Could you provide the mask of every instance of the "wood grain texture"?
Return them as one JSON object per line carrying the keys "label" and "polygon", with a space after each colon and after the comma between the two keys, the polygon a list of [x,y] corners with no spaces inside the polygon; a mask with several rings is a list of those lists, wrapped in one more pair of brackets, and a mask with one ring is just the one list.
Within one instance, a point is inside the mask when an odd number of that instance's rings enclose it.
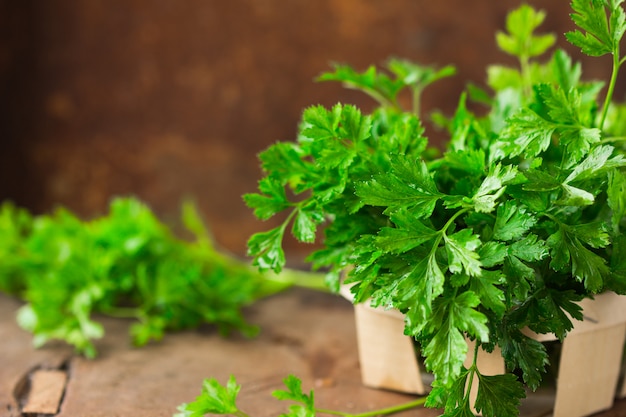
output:
{"label": "wood grain texture", "polygon": [[[222,338],[211,328],[170,334],[161,342],[137,349],[130,346],[127,332],[131,322],[124,320],[104,320],[106,336],[96,344],[100,354],[95,361],[73,356],[68,358],[65,347],[55,342],[38,350],[31,348],[31,337],[15,325],[14,314],[21,303],[0,294],[0,332],[3,342],[0,346],[0,417],[17,417],[22,415],[14,396],[16,384],[38,366],[57,367],[64,363],[69,375],[64,398],[58,416],[107,417],[114,416],[157,417],[171,416],[179,403],[191,401],[199,394],[203,378],[214,377],[224,383],[232,373],[243,386],[238,404],[252,415],[260,417],[276,416],[285,411],[285,405],[270,397],[271,391],[281,388],[283,378],[292,373],[302,378],[304,389],[315,389],[315,398],[320,407],[351,412],[367,411],[408,401],[416,397],[383,390],[368,388],[361,383],[353,308],[348,301],[336,296],[307,291],[294,290],[266,299],[247,310],[248,318],[261,326],[261,334],[252,340],[239,337]],[[546,416],[545,404],[554,399],[549,391],[532,393],[532,403],[525,402],[523,415],[529,417]],[[611,409],[594,415],[598,417],[616,417],[626,415],[626,400],[617,400]],[[399,416],[434,417],[441,411],[421,409],[404,413]]]}

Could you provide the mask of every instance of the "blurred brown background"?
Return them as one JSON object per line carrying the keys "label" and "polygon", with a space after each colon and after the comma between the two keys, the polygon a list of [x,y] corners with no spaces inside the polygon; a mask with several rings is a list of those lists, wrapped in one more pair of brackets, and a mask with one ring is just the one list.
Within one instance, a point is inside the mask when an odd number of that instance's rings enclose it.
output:
{"label": "blurred brown background", "polygon": [[[493,63],[516,63],[495,49],[494,31],[503,29],[506,13],[521,3],[511,0],[205,0],[0,0],[0,141],[0,200],[9,199],[40,214],[62,204],[85,217],[104,213],[112,195],[135,195],[147,202],[167,222],[177,219],[182,198],[194,197],[221,247],[243,256],[248,235],[271,226],[256,220],[242,201],[241,194],[254,191],[261,174],[255,155],[277,140],[292,140],[302,108],[314,104],[331,105],[339,101],[354,103],[367,110],[373,104],[368,98],[330,83],[316,83],[312,80],[333,62],[349,63],[361,69],[395,55],[427,64],[455,64],[459,70],[456,77],[427,91],[424,110],[440,109],[447,113],[453,112],[458,95],[468,81],[483,84],[486,65]],[[562,34],[574,27],[569,18],[569,2],[564,0],[529,1],[549,14],[541,30],[557,33],[560,45],[585,62],[584,77],[608,77],[610,58],[588,62],[564,41]]]}

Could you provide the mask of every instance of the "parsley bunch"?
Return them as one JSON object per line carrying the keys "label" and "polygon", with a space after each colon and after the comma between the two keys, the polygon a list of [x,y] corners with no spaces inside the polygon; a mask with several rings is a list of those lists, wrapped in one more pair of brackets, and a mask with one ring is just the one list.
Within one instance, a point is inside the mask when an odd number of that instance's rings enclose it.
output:
{"label": "parsley bunch", "polygon": [[[566,34],[566,39],[588,56],[612,56],[612,71],[607,83],[583,81],[581,66],[560,48],[544,58],[557,41],[554,35],[535,33],[546,15],[525,4],[507,15],[506,31],[495,36],[499,48],[519,59],[519,67],[489,66],[486,89],[471,85],[461,96],[455,113],[450,119],[439,114],[435,119],[450,135],[442,154],[429,148],[419,113],[419,96],[426,85],[454,72],[450,67],[438,70],[395,59],[388,63],[386,72],[379,72],[373,67],[362,73],[341,65],[320,80],[334,80],[362,90],[381,104],[369,115],[352,106],[339,104],[330,109],[317,106],[305,109],[296,142],[278,142],[259,156],[266,175],[259,183],[260,193],[245,196],[246,202],[262,220],[286,210],[286,220],[277,228],[251,236],[248,247],[257,267],[279,271],[285,263],[281,242],[289,224],[296,239],[312,243],[323,227],[323,247],[310,255],[314,267],[330,269],[328,284],[337,289],[342,272],[353,266],[344,283],[350,285],[356,301],[398,310],[405,314],[405,333],[419,341],[425,365],[436,377],[427,405],[446,409],[444,416],[471,416],[473,407],[487,417],[518,414],[519,400],[525,396],[524,384],[534,390],[539,386],[548,361],[545,346],[521,332],[525,327],[537,333],[552,333],[562,340],[573,327],[570,318],[582,320],[580,301],[607,290],[626,295],[626,180],[625,165],[626,106],[612,101],[618,73],[626,58],[620,56],[620,44],[626,28],[623,0],[572,0],[572,20],[579,28]],[[468,352],[467,338],[477,340],[476,349],[501,348],[509,373],[495,376],[482,375],[475,362],[468,368],[462,366]],[[477,379],[479,391],[474,405],[465,386]],[[487,106],[482,114],[470,110],[469,99]]]}
{"label": "parsley bunch", "polygon": [[284,221],[274,229],[253,235],[249,241],[249,254],[253,256],[253,264],[264,270],[281,271],[285,264],[285,254],[281,244],[287,229],[291,224],[291,233],[301,242],[314,243],[320,225],[324,225],[324,248],[314,253],[309,259],[317,268],[330,267],[327,284],[337,290],[341,272],[353,262],[354,246],[361,235],[377,232],[388,220],[381,208],[364,202],[356,193],[358,185],[369,178],[372,172],[383,172],[390,168],[391,155],[405,155],[416,159],[429,152],[423,127],[417,114],[401,111],[402,92],[411,91],[413,109],[418,109],[422,90],[434,81],[453,74],[454,70],[451,66],[438,70],[393,58],[387,68],[396,76],[392,78],[372,67],[363,73],[358,73],[346,66],[337,65],[334,72],[324,74],[318,79],[341,81],[350,87],[360,89],[378,100],[381,106],[368,116],[352,105],[337,104],[331,110],[316,105],[305,110],[301,122],[297,142],[278,142],[259,155],[263,170],[268,174],[259,182],[259,193],[248,194],[243,197],[259,219],[265,220],[281,212],[288,212]]}
{"label": "parsley bunch", "polygon": [[241,309],[258,299],[285,289],[294,284],[322,288],[324,284],[314,275],[289,270],[280,275],[260,273],[245,262],[218,250],[214,245],[194,206],[189,203],[183,205],[182,222],[195,238],[191,240],[180,239],[139,200],[131,198],[118,198],[112,201],[108,215],[85,222],[63,208],[49,215],[34,216],[10,203],[4,203],[0,209],[0,291],[18,296],[26,302],[17,315],[20,325],[34,334],[34,345],[40,346],[52,339],[61,339],[74,346],[78,352],[90,357],[97,355],[93,340],[104,336],[103,327],[97,320],[99,314],[135,319],[130,331],[134,344],[140,346],[163,337],[166,331],[194,328],[203,323],[214,323],[223,334],[235,329],[250,336],[258,330],[245,319]]}

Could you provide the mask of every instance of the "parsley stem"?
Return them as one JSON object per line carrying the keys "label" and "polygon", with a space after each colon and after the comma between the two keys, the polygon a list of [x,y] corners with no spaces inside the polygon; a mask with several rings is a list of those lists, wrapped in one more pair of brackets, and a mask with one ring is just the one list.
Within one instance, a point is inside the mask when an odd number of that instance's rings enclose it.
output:
{"label": "parsley stem", "polygon": [[459,216],[469,211],[471,209],[467,208],[465,208],[460,210],[453,214],[440,231],[441,235],[437,243],[438,243],[445,234],[447,230],[454,222]]}
{"label": "parsley stem", "polygon": [[476,342],[474,347],[474,351],[472,365],[469,370],[469,379],[467,383],[467,387],[464,400],[468,403],[470,398],[474,377],[477,371],[477,362],[478,358],[479,346],[480,346],[478,342]]}
{"label": "parsley stem", "polygon": [[419,118],[420,117],[421,107],[421,89],[417,88],[413,88],[413,97],[412,110],[414,115]]}
{"label": "parsley stem", "polygon": [[523,93],[526,97],[530,98],[532,91],[532,79],[530,71],[529,59],[527,55],[523,53],[519,58],[522,77],[523,87]]}
{"label": "parsley stem", "polygon": [[442,239],[445,239],[447,230],[459,216],[469,211],[469,208],[465,208],[455,212],[442,228],[438,232],[431,250],[429,256],[434,256],[434,255],[440,244]]}
{"label": "parsley stem", "polygon": [[607,116],[609,106],[611,102],[615,87],[619,70],[621,63],[619,56],[619,51],[614,51],[612,55],[613,57],[613,66],[610,81],[605,99],[603,106],[602,114],[599,127],[602,131],[604,124],[605,120]]}
{"label": "parsley stem", "polygon": [[385,408],[362,413],[354,414],[339,411],[322,409],[316,409],[317,412],[325,414],[334,415],[345,417],[372,417],[392,414],[411,409],[416,407],[421,406],[426,402],[427,397],[422,397],[415,400],[405,403]]}
{"label": "parsley stem", "polygon": [[346,87],[347,87],[363,91],[365,93],[375,100],[383,107],[394,108],[398,108],[397,104],[388,99],[374,89],[370,88],[365,88],[350,82],[345,82]]}
{"label": "parsley stem", "polygon": [[329,289],[325,282],[325,278],[326,274],[321,273],[310,272],[286,268],[277,274],[268,273],[266,276],[266,282],[287,286],[294,286],[311,289],[319,291],[328,292]]}
{"label": "parsley stem", "polygon": [[614,137],[609,137],[602,139],[599,143],[603,144],[607,143],[620,142],[626,141],[626,136],[612,136]]}

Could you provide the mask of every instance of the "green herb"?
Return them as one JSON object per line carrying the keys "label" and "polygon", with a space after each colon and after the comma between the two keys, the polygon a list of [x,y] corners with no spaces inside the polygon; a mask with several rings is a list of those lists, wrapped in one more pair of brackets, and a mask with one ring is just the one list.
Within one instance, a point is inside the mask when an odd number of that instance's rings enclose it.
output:
{"label": "green herb", "polygon": [[[302,389],[302,381],[294,375],[290,375],[283,380],[286,390],[276,390],[271,394],[277,399],[283,401],[291,401],[295,403],[289,407],[286,413],[281,414],[281,417],[313,417],[321,414],[348,417],[370,417],[388,415],[396,413],[420,406],[424,403],[425,399],[419,399],[396,406],[357,414],[353,414],[340,411],[323,409],[316,407],[314,397],[314,392],[305,393]],[[218,381],[212,378],[204,380],[201,393],[193,402],[182,404],[178,407],[178,412],[173,417],[201,417],[207,414],[230,415],[241,417],[249,417],[247,413],[241,410],[236,404],[237,396],[241,388],[232,375],[225,386],[221,385]]]}
{"label": "green herb", "polygon": [[75,346],[77,351],[89,357],[97,355],[93,340],[103,337],[103,326],[93,318],[95,313],[136,319],[130,330],[134,345],[143,345],[152,340],[160,340],[166,331],[194,328],[203,323],[214,323],[224,335],[234,329],[252,336],[258,329],[246,321],[242,313],[242,308],[265,296],[281,291],[293,284],[323,288],[314,275],[289,270],[280,275],[260,273],[246,262],[217,249],[193,205],[187,202],[183,207],[182,223],[195,237],[191,240],[178,239],[146,206],[136,199],[119,199],[113,200],[108,215],[84,222],[63,208],[50,215],[35,216],[6,202],[0,209],[0,257],[3,261],[0,267],[0,291],[19,296],[27,303],[19,310],[18,319],[21,326],[34,333],[34,344],[39,347],[51,339],[61,339]]}
{"label": "green herb", "polygon": [[254,257],[253,264],[264,270],[281,271],[286,263],[282,243],[286,231],[291,223],[291,232],[300,242],[314,242],[320,225],[331,215],[334,221],[325,231],[324,249],[315,253],[311,259],[317,268],[332,265],[332,271],[328,275],[331,288],[337,288],[341,271],[352,263],[351,247],[358,236],[376,231],[381,227],[380,210],[371,205],[365,206],[355,193],[358,182],[369,176],[372,169],[384,170],[390,167],[390,155],[401,154],[417,158],[424,152],[427,142],[420,122],[416,115],[398,111],[398,94],[410,90],[414,103],[419,102],[420,93],[426,85],[453,72],[449,67],[437,71],[399,60],[391,60],[388,67],[397,75],[392,79],[371,69],[362,74],[358,74],[341,66],[337,66],[335,73],[321,75],[320,80],[340,80],[355,88],[359,88],[380,100],[382,106],[372,115],[364,115],[355,106],[339,104],[330,109],[317,106],[306,109],[303,115],[297,143],[277,143],[259,155],[267,176],[259,182],[259,193],[244,195],[245,201],[263,221],[282,211],[290,212],[284,222],[272,230],[255,234],[249,241],[249,253]]}
{"label": "green herb", "polygon": [[[626,105],[613,102],[614,86],[625,58],[620,56],[620,43],[626,29],[626,17],[621,0],[573,0],[572,20],[579,28],[566,34],[566,38],[588,56],[612,55],[613,66],[608,83],[582,81],[582,66],[560,49],[541,62],[555,42],[554,35],[535,33],[546,15],[525,4],[508,15],[505,32],[496,34],[497,46],[518,59],[519,68],[492,65],[487,71],[487,90],[472,84],[459,100],[456,113],[449,118],[439,114],[433,120],[450,134],[442,154],[429,148],[419,113],[419,98],[401,100],[403,91],[419,96],[426,85],[454,71],[431,69],[392,59],[385,73],[372,67],[362,73],[343,65],[319,79],[339,81],[376,99],[380,105],[370,115],[344,103],[328,109],[317,106],[305,110],[296,143],[277,143],[259,156],[266,175],[259,185],[260,194],[246,195],[245,200],[262,219],[286,210],[290,213],[278,228],[252,236],[249,247],[257,266],[280,271],[286,259],[280,244],[289,223],[296,238],[307,243],[322,235],[322,247],[309,256],[314,268],[329,268],[329,284],[336,289],[349,269],[343,283],[350,286],[356,301],[398,310],[405,314],[405,332],[419,342],[425,365],[436,377],[427,405],[445,408],[445,416],[472,415],[472,407],[486,416],[516,415],[519,402],[524,395],[523,384],[536,390],[548,363],[545,346],[521,333],[525,327],[537,333],[552,333],[562,340],[582,316],[578,302],[606,290],[626,295],[625,224],[626,159],[623,148],[626,136]],[[496,345],[502,350],[508,374],[484,377],[475,362],[468,368],[462,366],[469,352],[466,339],[475,340],[479,348],[491,351]],[[478,381],[478,397],[473,405],[465,388],[470,381]],[[487,107],[482,114],[471,112],[467,102],[473,99]]]}

